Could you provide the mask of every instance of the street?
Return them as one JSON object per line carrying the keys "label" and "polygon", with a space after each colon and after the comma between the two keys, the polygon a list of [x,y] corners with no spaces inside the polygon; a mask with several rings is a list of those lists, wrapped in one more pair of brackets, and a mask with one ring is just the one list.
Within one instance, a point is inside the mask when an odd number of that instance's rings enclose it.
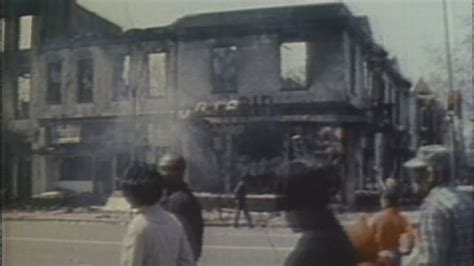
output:
{"label": "street", "polygon": [[[119,265],[121,240],[126,229],[126,225],[95,223],[37,222],[8,221],[4,223],[5,235],[5,266],[52,265],[105,265]],[[243,227],[239,229],[227,227],[205,227],[204,250],[199,265],[204,266],[238,266],[248,265],[259,266],[282,265],[286,257],[293,247],[298,237],[288,229],[271,228],[260,228],[248,229]]]}

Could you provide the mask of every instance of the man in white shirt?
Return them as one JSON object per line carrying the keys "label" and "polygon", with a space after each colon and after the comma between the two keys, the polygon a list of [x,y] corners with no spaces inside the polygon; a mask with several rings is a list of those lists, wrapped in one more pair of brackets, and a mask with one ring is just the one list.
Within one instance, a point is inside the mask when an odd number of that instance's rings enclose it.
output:
{"label": "man in white shirt", "polygon": [[121,179],[123,194],[132,207],[138,209],[138,213],[129,224],[123,243],[121,263],[122,266],[153,266],[157,265],[172,266],[195,266],[194,258],[186,236],[182,226],[178,219],[172,214],[162,208],[158,203],[161,196],[162,187],[160,175],[148,165],[135,163],[127,171],[125,177]]}

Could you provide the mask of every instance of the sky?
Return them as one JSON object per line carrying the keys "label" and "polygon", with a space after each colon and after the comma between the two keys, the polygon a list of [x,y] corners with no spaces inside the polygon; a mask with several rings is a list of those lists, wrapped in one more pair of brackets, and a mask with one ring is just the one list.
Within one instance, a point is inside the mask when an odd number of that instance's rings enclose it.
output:
{"label": "sky", "polygon": [[[119,25],[124,29],[137,28],[145,28],[169,25],[179,18],[186,15],[211,12],[281,6],[324,3],[331,2],[345,3],[355,15],[365,15],[369,17],[375,40],[382,45],[389,51],[390,55],[398,58],[402,73],[406,75],[410,80],[415,81],[420,77],[428,75],[430,68],[430,48],[439,47],[440,51],[444,51],[444,37],[442,0],[338,0],[334,1],[318,0],[238,0],[109,0],[78,0],[79,4],[94,12]],[[448,4],[448,12],[451,36],[451,43],[456,43],[458,39],[467,36],[471,31],[472,5],[471,0],[446,0]]]}

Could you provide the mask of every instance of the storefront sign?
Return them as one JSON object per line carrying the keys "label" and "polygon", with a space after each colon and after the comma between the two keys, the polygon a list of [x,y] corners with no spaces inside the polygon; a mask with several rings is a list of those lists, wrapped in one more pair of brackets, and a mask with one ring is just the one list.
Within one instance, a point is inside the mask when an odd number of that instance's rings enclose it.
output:
{"label": "storefront sign", "polygon": [[248,97],[242,96],[237,99],[224,100],[220,100],[213,102],[208,102],[204,101],[198,102],[195,106],[182,108],[176,111],[171,111],[171,115],[177,115],[179,118],[184,119],[197,116],[208,116],[231,115],[272,115],[273,97],[268,95],[254,95],[256,96]]}

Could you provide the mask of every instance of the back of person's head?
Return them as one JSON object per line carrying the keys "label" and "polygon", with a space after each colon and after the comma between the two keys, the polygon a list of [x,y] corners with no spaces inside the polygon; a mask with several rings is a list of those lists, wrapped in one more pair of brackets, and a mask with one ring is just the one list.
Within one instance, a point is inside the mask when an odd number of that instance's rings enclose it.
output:
{"label": "back of person's head", "polygon": [[399,206],[399,197],[398,193],[395,192],[397,191],[387,191],[383,193],[382,194],[381,196],[382,208],[398,208]]}
{"label": "back of person's head", "polygon": [[294,161],[289,164],[288,174],[284,179],[281,204],[280,207],[286,210],[306,210],[308,211],[324,209],[329,203],[331,191],[331,170],[327,167],[313,167],[304,162],[298,161]]}
{"label": "back of person's head", "polygon": [[186,165],[184,157],[178,153],[168,152],[161,157],[158,163],[158,167],[167,167],[181,169],[185,169]]}
{"label": "back of person's head", "polygon": [[161,197],[162,189],[161,175],[155,170],[153,166],[144,163],[134,162],[127,170],[124,176],[119,180],[122,184],[122,190],[125,196],[134,207],[148,206],[156,204]]}

